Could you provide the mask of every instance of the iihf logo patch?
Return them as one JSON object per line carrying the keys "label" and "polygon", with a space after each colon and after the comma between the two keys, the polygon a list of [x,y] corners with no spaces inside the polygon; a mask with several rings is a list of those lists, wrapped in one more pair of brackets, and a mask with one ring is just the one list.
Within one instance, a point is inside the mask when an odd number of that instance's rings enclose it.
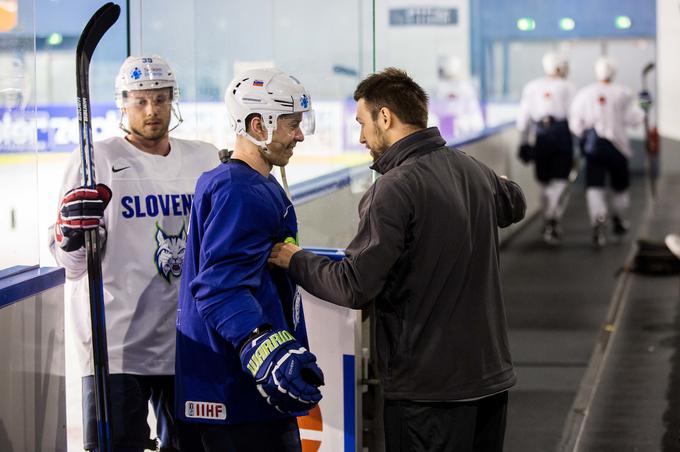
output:
{"label": "iihf logo patch", "polygon": [[139,68],[135,68],[131,73],[130,75],[132,79],[137,80],[142,76],[142,72]]}
{"label": "iihf logo patch", "polygon": [[300,320],[301,311],[302,305],[302,299],[301,295],[297,286],[296,286],[295,290],[293,306],[293,330],[297,330]]}
{"label": "iihf logo patch", "polygon": [[179,278],[181,275],[186,246],[186,242],[187,234],[183,224],[180,232],[176,235],[171,235],[162,230],[156,222],[157,231],[156,234],[156,240],[158,247],[155,253],[155,263],[158,270],[159,274],[165,278],[167,282],[171,282],[171,277]]}
{"label": "iihf logo patch", "polygon": [[305,94],[304,93],[300,99],[300,103],[303,109],[304,108],[308,108],[309,104],[309,99],[307,95]]}

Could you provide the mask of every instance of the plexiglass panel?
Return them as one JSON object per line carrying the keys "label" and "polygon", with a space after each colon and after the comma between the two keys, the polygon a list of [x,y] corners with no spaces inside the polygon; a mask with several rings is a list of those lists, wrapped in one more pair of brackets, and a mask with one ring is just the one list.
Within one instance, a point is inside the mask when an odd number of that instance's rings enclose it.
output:
{"label": "plexiglass panel", "polygon": [[17,264],[34,264],[38,262],[37,189],[36,119],[35,98],[36,83],[35,76],[36,72],[35,11],[31,4],[23,5],[19,14],[19,0],[3,1],[0,19],[0,194],[0,249],[0,269]]}
{"label": "plexiglass panel", "polygon": [[428,2],[426,6],[415,6],[399,0],[376,1],[376,69],[380,70],[393,65],[405,70],[427,91],[430,97],[429,122],[431,126],[438,126],[443,137],[449,142],[480,132],[484,127],[483,113],[479,100],[478,81],[470,75],[470,17],[468,0],[440,0]]}
{"label": "plexiglass panel", "polygon": [[[225,2],[220,0],[183,1],[173,0],[146,0],[131,5],[130,41],[132,54],[157,54],[166,58],[176,72],[181,91],[180,106],[185,122],[172,133],[178,137],[208,141],[220,148],[233,148],[235,136],[229,129],[224,98],[225,87],[234,76],[245,69],[261,66],[274,66],[299,78],[311,94],[316,118],[316,132],[297,145],[294,155],[286,169],[288,182],[292,186],[357,165],[362,165],[367,169],[357,182],[342,184],[351,200],[351,205],[342,203],[343,209],[335,213],[343,221],[333,221],[333,228],[327,227],[328,216],[320,215],[317,207],[299,208],[300,236],[306,245],[344,247],[356,228],[356,203],[370,181],[368,152],[359,142],[359,129],[355,120],[353,92],[359,81],[373,70],[372,34],[373,10],[371,2],[358,0],[346,2],[320,2],[312,0],[270,1],[258,2],[257,7],[245,0]],[[316,202],[310,198],[304,204]],[[273,175],[280,177],[276,168]]]}
{"label": "plexiglass panel", "polygon": [[[0,3],[0,61],[0,194],[0,268],[21,264],[53,265],[53,260],[47,248],[47,228],[56,219],[57,196],[65,162],[70,152],[78,147],[78,132],[75,103],[76,84],[75,49],[82,28],[100,4],[85,0],[56,0],[36,2],[25,0],[12,0]],[[97,140],[117,134],[117,113],[113,100],[113,84],[119,65],[128,50],[125,4],[119,21],[104,37],[94,53],[90,74],[90,90],[92,106],[93,138]],[[7,11],[14,14],[15,19],[5,19],[12,16]]]}

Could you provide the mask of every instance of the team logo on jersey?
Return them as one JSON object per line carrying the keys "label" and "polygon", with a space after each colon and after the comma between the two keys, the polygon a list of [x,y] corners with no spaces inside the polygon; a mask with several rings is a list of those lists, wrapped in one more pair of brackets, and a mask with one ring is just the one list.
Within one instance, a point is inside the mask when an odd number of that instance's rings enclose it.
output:
{"label": "team logo on jersey", "polygon": [[156,234],[156,240],[158,247],[155,253],[155,261],[159,274],[164,277],[169,283],[172,277],[179,278],[181,275],[186,246],[186,242],[187,234],[183,224],[180,232],[176,235],[168,234],[160,228],[157,222],[156,225],[157,229]]}
{"label": "team logo on jersey", "polygon": [[216,403],[199,401],[185,401],[185,416],[188,418],[215,419],[222,420],[226,419],[226,406],[220,403]]}

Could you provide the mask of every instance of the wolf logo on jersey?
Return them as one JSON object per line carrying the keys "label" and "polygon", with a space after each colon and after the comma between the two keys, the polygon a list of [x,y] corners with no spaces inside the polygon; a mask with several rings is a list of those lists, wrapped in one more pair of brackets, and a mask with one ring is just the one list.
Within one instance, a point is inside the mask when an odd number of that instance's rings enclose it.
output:
{"label": "wolf logo on jersey", "polygon": [[176,235],[171,235],[162,230],[156,222],[157,229],[156,238],[158,247],[155,253],[155,262],[159,273],[165,278],[167,282],[170,282],[171,276],[178,278],[181,276],[182,266],[185,254],[187,233],[183,224],[180,232]]}

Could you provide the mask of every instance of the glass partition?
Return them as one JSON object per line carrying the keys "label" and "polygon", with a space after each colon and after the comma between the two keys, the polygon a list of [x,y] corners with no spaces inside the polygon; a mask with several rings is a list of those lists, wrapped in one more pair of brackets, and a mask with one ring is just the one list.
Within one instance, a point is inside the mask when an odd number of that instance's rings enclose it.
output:
{"label": "glass partition", "polygon": [[[365,0],[342,2],[319,2],[314,0],[260,1],[255,9],[252,3],[244,0],[226,2],[219,0],[184,1],[174,0],[147,0],[134,3],[130,11],[130,41],[132,54],[157,54],[164,57],[175,70],[181,90],[180,108],[185,122],[173,132],[174,136],[211,142],[219,148],[233,149],[235,136],[229,128],[223,92],[235,74],[252,67],[275,66],[297,77],[311,93],[316,119],[316,132],[295,147],[295,154],[286,168],[288,182],[291,186],[358,165],[368,166],[371,157],[359,140],[359,129],[355,119],[353,91],[359,81],[373,70],[373,5]],[[356,203],[370,181],[370,174],[367,168],[359,182],[342,185],[351,202],[334,214],[344,218],[328,226],[327,215],[320,215],[316,204],[300,210],[300,237],[306,245],[344,247],[356,228]],[[279,171],[274,169],[274,175],[280,177]]]}
{"label": "glass partition", "polygon": [[[48,228],[55,220],[58,194],[64,164],[70,152],[78,147],[78,132],[75,103],[76,91],[75,48],[82,29],[91,15],[101,5],[85,0],[52,0],[48,2],[35,2],[27,0],[0,1],[0,194],[0,241],[1,247],[0,268],[22,264],[55,264],[47,248]],[[121,18],[100,43],[91,62],[90,87],[94,139],[99,140],[117,134],[117,114],[113,100],[113,84],[119,65],[127,51],[127,36],[126,11],[124,3]]]}
{"label": "glass partition", "polygon": [[30,3],[23,4],[19,14],[19,0],[9,0],[0,5],[0,72],[0,194],[0,240],[2,252],[0,256],[0,269],[19,264],[34,264],[38,262],[39,247],[36,240],[38,236],[37,181],[36,126],[36,60],[35,11]]}
{"label": "glass partition", "polygon": [[398,67],[407,71],[428,93],[430,98],[429,121],[431,126],[438,126],[443,136],[448,142],[478,133],[485,128],[483,113],[479,99],[479,80],[471,76],[470,63],[471,41],[470,4],[469,0],[435,1],[423,6],[417,6],[413,3],[407,4],[399,0],[383,0],[375,3],[376,35],[375,58],[377,71],[390,66]]}

